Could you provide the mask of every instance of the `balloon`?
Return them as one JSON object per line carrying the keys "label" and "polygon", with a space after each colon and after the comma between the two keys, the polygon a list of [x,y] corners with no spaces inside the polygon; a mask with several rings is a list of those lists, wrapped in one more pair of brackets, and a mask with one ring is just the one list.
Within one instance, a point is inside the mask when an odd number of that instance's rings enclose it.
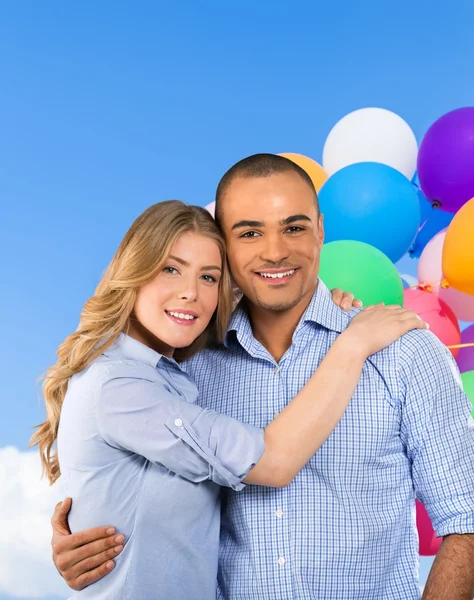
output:
{"label": "balloon", "polygon": [[300,154],[294,153],[281,153],[280,156],[287,158],[298,165],[306,171],[312,180],[316,190],[318,193],[322,186],[328,178],[328,175],[320,164],[312,159]]}
{"label": "balloon", "polygon": [[362,242],[345,240],[324,244],[321,254],[320,277],[330,289],[338,287],[352,292],[356,298],[361,299],[364,305],[376,304],[382,302],[389,304],[403,304],[403,288],[401,280],[395,266],[384,254],[375,248]]}
{"label": "balloon", "polygon": [[468,371],[470,372],[465,372],[461,374],[461,378],[463,385],[464,392],[471,402],[473,409],[471,414],[474,419],[474,371]]}
{"label": "balloon", "polygon": [[[448,282],[455,288],[462,292],[469,294],[474,295],[474,244],[472,240],[474,229],[474,197],[457,212],[447,230],[446,237],[444,242],[442,258],[442,270]],[[471,169],[474,171],[474,161]]]}
{"label": "balloon", "polygon": [[418,176],[423,192],[429,200],[439,202],[442,210],[453,213],[457,212],[462,205],[474,196],[474,107],[467,107],[454,110],[446,114],[439,119],[429,128],[420,145],[417,164]]}
{"label": "balloon", "polygon": [[[439,338],[441,342],[447,346],[459,345],[461,336],[460,329],[456,317],[448,305],[441,300],[433,293],[418,289],[409,289],[404,291],[404,306],[416,312],[423,320],[429,324],[430,330]],[[449,349],[455,358],[459,352],[459,348]]]}
{"label": "balloon", "polygon": [[330,132],[325,142],[323,152],[323,166],[326,172],[330,175],[351,164],[362,162],[377,162],[390,166],[402,173],[409,181],[413,178],[416,168],[418,147],[414,133],[406,122],[393,112],[380,108],[363,108],[350,113],[341,119]]}
{"label": "balloon", "polygon": [[[466,348],[461,348],[457,357],[457,361],[458,367],[461,373],[469,371],[474,371],[474,345]],[[467,328],[461,332],[461,344],[474,344],[474,325],[472,325]]]}
{"label": "balloon", "polygon": [[443,538],[437,538],[432,526],[430,518],[423,504],[416,499],[416,521],[419,539],[419,554],[422,556],[435,556],[441,545]]}
{"label": "balloon", "polygon": [[213,202],[209,204],[204,208],[209,211],[212,216],[215,217],[215,202]]}
{"label": "balloon", "polygon": [[409,254],[414,258],[419,258],[427,243],[440,231],[449,225],[454,215],[441,210],[426,199],[421,189],[415,187],[420,205],[421,214],[420,215],[420,225],[414,241],[409,250]]}
{"label": "balloon", "polygon": [[393,168],[377,163],[372,162],[355,164],[344,168],[331,176],[321,189],[319,196],[321,210],[325,218],[325,238],[327,242],[342,240],[354,240],[364,242],[377,248],[389,257],[395,263],[407,252],[414,239],[420,222],[420,208],[416,192],[413,186],[406,178]]}
{"label": "balloon", "polygon": [[463,293],[450,286],[445,287],[444,278],[442,271],[442,259],[443,247],[446,235],[446,231],[441,231],[426,246],[419,260],[418,267],[418,279],[421,284],[432,286],[432,292],[447,304],[452,310],[458,319],[462,321],[474,321],[474,296]]}

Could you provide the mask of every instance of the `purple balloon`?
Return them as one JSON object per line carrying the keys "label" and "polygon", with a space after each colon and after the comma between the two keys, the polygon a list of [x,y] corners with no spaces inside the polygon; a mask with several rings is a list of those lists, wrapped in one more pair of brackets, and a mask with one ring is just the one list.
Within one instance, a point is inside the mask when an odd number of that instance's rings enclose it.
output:
{"label": "purple balloon", "polygon": [[[461,373],[474,370],[474,346],[466,348],[461,348],[456,360]],[[467,328],[461,333],[461,344],[474,343],[474,325],[472,325]]]}
{"label": "purple balloon", "polygon": [[454,110],[446,114],[439,119],[429,128],[420,145],[417,162],[417,170],[421,188],[425,196],[432,202],[437,202],[442,210],[453,213],[457,212],[461,206],[474,197],[474,107],[467,107]]}

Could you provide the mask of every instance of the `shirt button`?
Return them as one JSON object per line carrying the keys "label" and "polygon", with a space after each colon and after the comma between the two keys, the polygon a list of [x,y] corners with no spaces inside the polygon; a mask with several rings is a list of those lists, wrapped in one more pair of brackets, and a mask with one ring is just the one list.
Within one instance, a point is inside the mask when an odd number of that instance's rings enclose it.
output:
{"label": "shirt button", "polygon": [[175,426],[180,427],[184,426],[183,425],[183,424],[182,420],[178,418],[174,422]]}
{"label": "shirt button", "polygon": [[274,370],[275,373],[278,374],[280,370],[280,367],[281,366],[277,365]]}
{"label": "shirt button", "polygon": [[286,563],[286,559],[284,557],[280,557],[277,562],[278,562],[279,565],[282,566]]}
{"label": "shirt button", "polygon": [[275,515],[276,513],[276,517],[281,518],[282,518],[283,514],[283,510],[281,509],[277,509]]}

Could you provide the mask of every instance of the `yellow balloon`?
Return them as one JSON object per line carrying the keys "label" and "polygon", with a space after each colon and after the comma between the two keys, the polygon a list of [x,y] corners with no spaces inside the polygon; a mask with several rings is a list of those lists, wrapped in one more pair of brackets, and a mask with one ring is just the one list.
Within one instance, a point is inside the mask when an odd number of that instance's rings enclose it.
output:
{"label": "yellow balloon", "polygon": [[461,207],[455,215],[447,230],[443,247],[442,260],[442,270],[445,278],[453,288],[474,296],[474,197]]}
{"label": "yellow balloon", "polygon": [[282,153],[279,155],[293,161],[306,171],[312,180],[316,190],[318,192],[329,177],[321,165],[312,159],[303,155],[295,153]]}

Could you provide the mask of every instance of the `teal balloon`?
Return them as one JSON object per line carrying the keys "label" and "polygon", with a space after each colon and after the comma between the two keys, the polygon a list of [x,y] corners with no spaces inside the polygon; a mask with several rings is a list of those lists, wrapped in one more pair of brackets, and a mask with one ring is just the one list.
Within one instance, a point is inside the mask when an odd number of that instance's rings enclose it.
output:
{"label": "teal balloon", "polygon": [[378,249],[366,243],[350,240],[344,240],[324,244],[321,254],[319,274],[322,280],[330,289],[339,288],[351,292],[366,305],[370,305],[379,303],[403,305],[403,283],[395,266],[389,258]]}
{"label": "teal balloon", "polygon": [[420,203],[414,186],[403,174],[389,166],[373,162],[364,162],[350,165],[333,174],[320,189],[319,196],[321,210],[324,215],[325,237],[327,242],[342,240],[352,240],[364,242],[375,247],[387,255],[392,262],[397,262],[410,248],[417,234],[420,223]]}
{"label": "teal balloon", "polygon": [[467,396],[471,402],[472,406],[472,416],[474,419],[474,371],[467,371],[469,372],[462,373],[461,376],[464,391]]}

